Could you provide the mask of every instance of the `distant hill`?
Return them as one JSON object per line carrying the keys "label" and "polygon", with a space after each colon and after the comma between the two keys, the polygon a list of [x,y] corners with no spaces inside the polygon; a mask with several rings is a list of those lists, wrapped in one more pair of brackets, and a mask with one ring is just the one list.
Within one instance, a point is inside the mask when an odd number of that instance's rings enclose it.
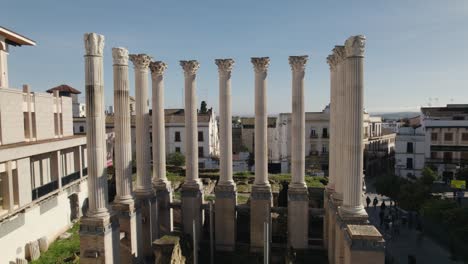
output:
{"label": "distant hill", "polygon": [[385,113],[379,112],[373,112],[369,114],[372,116],[380,116],[384,119],[389,119],[396,120],[404,118],[410,118],[415,117],[421,114],[420,112],[383,112]]}

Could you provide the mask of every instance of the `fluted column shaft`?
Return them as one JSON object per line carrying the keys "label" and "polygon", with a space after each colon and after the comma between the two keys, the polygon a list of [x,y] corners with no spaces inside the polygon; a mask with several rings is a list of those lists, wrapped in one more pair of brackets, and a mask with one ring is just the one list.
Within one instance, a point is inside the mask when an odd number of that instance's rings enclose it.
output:
{"label": "fluted column shaft", "polygon": [[130,55],[130,60],[134,63],[135,83],[136,107],[136,150],[137,168],[136,193],[144,195],[148,195],[152,194],[152,186],[151,179],[152,175],[150,169],[150,155],[149,124],[150,120],[149,113],[148,78],[148,69],[151,59],[148,55],[142,54],[138,54],[136,55]]}
{"label": "fluted column shaft", "polygon": [[199,181],[198,172],[198,145],[197,136],[198,132],[197,109],[196,84],[196,73],[199,67],[199,63],[193,60],[191,61],[181,61],[180,63],[184,71],[185,81],[185,135],[186,157],[186,176],[184,184],[188,186],[197,185]]}
{"label": "fluted column shaft", "polygon": [[253,58],[251,59],[254,66],[255,74],[255,132],[254,139],[255,148],[254,152],[255,158],[255,177],[254,186],[262,186],[269,187],[270,185],[268,179],[268,157],[267,134],[267,105],[266,90],[267,82],[266,80],[268,67],[271,60],[267,57],[262,58]]}
{"label": "fluted column shaft", "polygon": [[329,55],[327,58],[327,62],[330,67],[330,115],[329,122],[330,126],[329,163],[328,188],[333,190],[335,188],[336,176],[336,159],[337,161],[336,153],[337,155],[336,148],[336,133],[337,105],[336,79],[336,59],[334,55]]}
{"label": "fluted column shaft", "polygon": [[116,201],[125,203],[126,202],[133,202],[132,187],[132,168],[131,145],[131,124],[129,104],[129,90],[128,67],[128,51],[124,48],[113,48],[112,51],[114,62],[113,68],[114,78],[114,107],[115,111],[114,116],[115,140],[115,159],[116,189]]}
{"label": "fluted column shaft", "polygon": [[346,125],[344,146],[348,173],[344,178],[343,203],[343,211],[354,214],[366,214],[362,204],[362,186],[363,152],[363,91],[364,82],[363,75],[363,64],[365,40],[364,36],[353,36],[348,39],[345,44],[346,54],[346,61],[345,65],[346,73],[345,102],[346,112]]}
{"label": "fluted column shaft", "polygon": [[306,187],[305,180],[305,121],[304,98],[304,85],[305,65],[309,56],[290,56],[289,61],[292,71],[292,127],[291,146],[292,176],[291,188],[302,188]]}
{"label": "fluted column shaft", "polygon": [[152,77],[152,126],[153,160],[153,184],[156,186],[162,186],[167,187],[168,183],[166,175],[166,161],[165,138],[165,127],[164,104],[164,72],[168,66],[163,62],[157,61],[151,63],[150,66]]}
{"label": "fluted column shaft", "polygon": [[220,59],[215,61],[218,66],[219,80],[219,86],[220,128],[220,180],[219,185],[232,185],[234,184],[232,172],[232,123],[231,100],[231,73],[234,62],[232,59]]}
{"label": "fluted column shaft", "polygon": [[107,196],[107,189],[106,150],[105,117],[103,65],[104,36],[93,33],[85,34],[85,74],[86,96],[86,116],[87,134],[86,132],[87,144],[88,172],[89,208],[88,217],[104,217],[109,215]]}
{"label": "fluted column shaft", "polygon": [[345,102],[345,84],[346,80],[345,75],[345,70],[344,66],[345,54],[344,46],[336,46],[333,50],[336,61],[335,76],[335,93],[336,97],[335,118],[334,127],[335,125],[335,134],[334,132],[335,140],[334,147],[336,155],[334,155],[336,159],[335,162],[335,187],[334,189],[335,193],[334,197],[339,200],[343,200],[343,182],[348,172],[346,168],[346,162],[342,162],[346,158],[344,144],[343,140],[345,136],[346,124],[346,120],[345,116],[347,109],[344,108]]}

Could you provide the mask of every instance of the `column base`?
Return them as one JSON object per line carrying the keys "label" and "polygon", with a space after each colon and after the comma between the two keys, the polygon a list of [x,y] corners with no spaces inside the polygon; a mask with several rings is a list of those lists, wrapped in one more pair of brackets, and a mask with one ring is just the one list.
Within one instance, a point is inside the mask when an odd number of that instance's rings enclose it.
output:
{"label": "column base", "polygon": [[230,185],[217,185],[215,189],[215,195],[216,199],[215,208],[215,240],[216,250],[221,251],[235,251],[236,231],[236,206],[237,202],[236,189],[235,183]]}
{"label": "column base", "polygon": [[150,261],[151,263],[154,259],[152,243],[157,237],[156,198],[154,195],[149,195],[146,193],[136,193],[136,204],[139,209],[140,215],[139,215],[141,226],[140,228],[141,232],[141,259],[147,262]]}
{"label": "column base", "polygon": [[289,246],[295,249],[304,249],[308,248],[308,236],[309,214],[309,198],[308,191],[307,187],[295,188],[289,188],[288,193],[288,238]]}
{"label": "column base", "polygon": [[[250,200],[250,248],[251,252],[259,252],[263,251],[264,241],[264,222],[270,222],[270,215],[272,203],[272,194],[270,185],[264,186],[259,186],[253,185],[252,188]],[[271,225],[270,228],[271,231]]]}
{"label": "column base", "polygon": [[166,182],[162,184],[155,184],[156,199],[157,209],[157,238],[160,238],[165,235],[169,235],[173,230],[173,212],[169,205],[172,201],[173,197],[173,191],[171,186],[169,182]]}
{"label": "column base", "polygon": [[195,229],[197,240],[199,242],[202,233],[203,217],[202,210],[203,196],[202,185],[200,181],[196,181],[188,184],[182,185],[181,198],[182,222],[183,232],[193,237],[193,221],[195,221]]}
{"label": "column base", "polygon": [[344,234],[344,241],[345,245],[344,250],[344,264],[351,264],[355,263],[366,264],[385,264],[385,241],[379,231],[373,225],[347,225]]}
{"label": "column base", "polygon": [[100,217],[84,217],[81,219],[80,230],[80,263],[88,264],[101,263],[109,264],[116,263],[120,263],[119,251],[119,242],[120,238],[118,217],[114,215],[102,218]]}
{"label": "column base", "polygon": [[119,216],[120,233],[124,233],[124,237],[120,241],[120,258],[122,263],[136,263],[141,254],[141,248],[139,248],[140,240],[137,230],[137,210],[132,199],[130,203],[126,202],[117,202],[112,205],[113,211]]}

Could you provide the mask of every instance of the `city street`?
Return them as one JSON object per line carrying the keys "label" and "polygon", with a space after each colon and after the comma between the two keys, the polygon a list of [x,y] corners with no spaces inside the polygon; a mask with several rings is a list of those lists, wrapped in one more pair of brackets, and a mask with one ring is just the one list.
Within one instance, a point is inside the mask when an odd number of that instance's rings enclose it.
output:
{"label": "city street", "polygon": [[379,226],[379,219],[380,205],[382,201],[386,201],[387,209],[390,204],[390,199],[387,197],[381,196],[374,193],[366,193],[363,202],[365,206],[365,199],[368,195],[373,200],[375,196],[380,201],[376,209],[371,206],[365,210],[368,212],[370,222],[375,225],[384,236],[387,242],[387,255],[394,259],[396,264],[404,264],[408,263],[408,256],[413,255],[416,259],[416,263],[433,264],[431,263],[438,264],[464,263],[461,261],[455,261],[451,260],[451,255],[449,251],[441,246],[435,241],[427,236],[422,234],[413,227],[413,229],[409,229],[407,225],[403,225],[400,229],[400,234],[392,237],[388,232],[386,234],[383,228]]}

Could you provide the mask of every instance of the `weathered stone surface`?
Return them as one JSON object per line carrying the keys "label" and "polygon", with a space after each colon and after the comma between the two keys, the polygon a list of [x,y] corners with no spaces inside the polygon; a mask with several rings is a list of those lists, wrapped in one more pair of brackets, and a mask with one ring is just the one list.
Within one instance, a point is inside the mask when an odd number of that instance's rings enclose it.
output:
{"label": "weathered stone surface", "polygon": [[155,264],[185,264],[185,257],[182,255],[182,251],[180,245],[180,237],[166,235],[161,238],[154,241],[153,246],[155,257]]}
{"label": "weathered stone surface", "polygon": [[30,242],[26,245],[26,253],[30,260],[37,260],[40,256],[40,250],[38,240]]}
{"label": "weathered stone surface", "polygon": [[17,257],[16,262],[11,262],[9,263],[24,264],[28,264],[28,261],[26,259],[18,258]]}
{"label": "weathered stone surface", "polygon": [[49,245],[47,237],[45,237],[45,236],[38,239],[39,249],[40,247],[40,252],[42,252],[42,253],[47,251],[49,247]]}

